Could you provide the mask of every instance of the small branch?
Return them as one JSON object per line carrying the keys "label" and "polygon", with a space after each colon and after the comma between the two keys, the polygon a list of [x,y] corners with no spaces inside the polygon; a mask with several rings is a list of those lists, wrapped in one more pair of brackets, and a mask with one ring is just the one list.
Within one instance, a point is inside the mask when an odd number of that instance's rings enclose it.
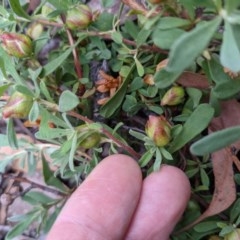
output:
{"label": "small branch", "polygon": [[147,16],[149,12],[148,9],[147,9],[142,5],[141,5],[134,0],[122,0],[122,1],[124,4],[129,6],[129,7],[137,12],[139,12],[143,14],[145,16]]}
{"label": "small branch", "polygon": [[[102,133],[106,135],[106,136],[114,141],[118,146],[122,148],[133,156],[134,158],[138,159],[142,156],[141,155],[137,153],[134,149],[129,146],[126,145],[119,140],[107,130],[104,128],[102,128]],[[90,124],[94,122],[86,117],[72,111],[71,111],[67,113],[69,114],[68,115],[75,117],[81,120]]]}
{"label": "small branch", "polygon": [[5,178],[13,179],[14,181],[22,183],[20,182],[22,182],[30,184],[32,188],[38,188],[44,191],[46,191],[60,196],[65,197],[68,195],[58,190],[48,187],[32,181],[28,180],[27,178],[14,176],[10,174],[3,174],[2,176]]}
{"label": "small branch", "polygon": [[[144,50],[154,52],[168,54],[168,51],[159,48],[159,47],[152,45],[141,45],[140,48]],[[107,40],[112,40],[111,34],[99,32],[95,32],[91,31],[92,32],[87,32],[85,33],[89,35],[87,36],[97,36]],[[45,25],[48,25],[58,27],[64,27],[64,24],[61,23],[51,22],[47,20],[41,19],[37,19],[36,21]],[[136,42],[125,38],[123,38],[122,42],[128,45],[136,47],[137,46]],[[70,30],[67,30],[68,39],[71,46],[74,45],[74,44]],[[77,58],[76,57],[77,61],[75,61],[75,57],[77,56],[74,56],[75,65],[78,76],[78,77],[81,76],[80,72],[77,66],[78,65],[82,66],[79,64],[81,63],[77,63],[78,60],[79,62],[79,58]],[[76,51],[75,47],[74,50]],[[74,52],[73,54],[75,54]],[[77,55],[77,52],[76,53]]]}
{"label": "small branch", "polygon": [[44,25],[54,26],[55,27],[60,27],[58,28],[63,27],[64,27],[64,24],[56,22],[52,22],[45,19],[36,19],[35,21]]}
{"label": "small branch", "polygon": [[[68,38],[68,40],[70,45],[73,49],[72,51],[73,55],[75,68],[78,79],[81,79],[82,77],[82,69],[78,54],[76,47],[73,45],[75,45],[73,37],[71,32],[67,27],[66,29],[65,27]],[[79,82],[80,83],[79,86],[78,91],[80,96],[82,96],[84,93],[85,89],[84,85]],[[62,15],[61,17],[63,22],[65,22],[65,17]]]}
{"label": "small branch", "polygon": [[[168,54],[169,52],[169,51],[161,49],[158,47],[154,45],[148,45],[144,44],[146,45],[142,45],[139,47],[140,49],[152,52],[154,52]],[[112,38],[110,34],[106,33],[97,32],[91,31],[93,32],[88,32],[86,33],[90,36],[95,36],[102,37],[104,39],[108,40],[112,40]],[[124,38],[121,40],[127,45],[134,46],[132,47],[137,47],[137,43],[134,41]]]}
{"label": "small branch", "polygon": [[71,47],[73,47],[73,51],[74,63],[77,75],[80,80],[82,77],[82,72],[81,65],[78,55],[76,48],[74,46],[74,41],[71,33],[69,29],[66,29],[67,34],[69,42]]}

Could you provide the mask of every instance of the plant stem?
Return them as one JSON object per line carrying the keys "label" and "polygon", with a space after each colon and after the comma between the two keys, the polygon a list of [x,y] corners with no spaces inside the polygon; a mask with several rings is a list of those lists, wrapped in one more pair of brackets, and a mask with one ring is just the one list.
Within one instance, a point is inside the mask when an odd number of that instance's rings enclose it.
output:
{"label": "plant stem", "polygon": [[78,55],[76,48],[74,46],[74,41],[71,33],[69,29],[66,29],[67,34],[69,42],[71,47],[73,47],[73,51],[74,63],[76,70],[77,75],[80,80],[82,77],[82,70],[80,61]]}
{"label": "plant stem", "polygon": [[60,191],[56,189],[51,188],[40,184],[29,180],[27,178],[15,176],[10,174],[2,174],[3,177],[6,178],[12,179],[17,182],[27,183],[31,185],[32,188],[38,188],[44,191],[45,191],[61,196],[66,197],[67,195],[67,194]]}
{"label": "plant stem", "polygon": [[[141,157],[134,149],[129,146],[128,146],[123,143],[118,139],[111,133],[107,130],[104,128],[102,128],[102,133],[106,135],[106,136],[114,141],[118,146],[122,148],[134,157],[134,158],[139,159]],[[69,111],[68,114],[69,115],[77,118],[81,120],[90,124],[90,123],[94,123],[94,122],[86,117],[79,114],[75,112],[71,111]]]}
{"label": "plant stem", "polygon": [[[161,53],[168,54],[168,51],[166,50],[164,50],[154,45],[150,45],[144,44],[146,45],[141,45],[140,48],[147,51]],[[102,32],[87,31],[86,34],[89,36],[96,36],[101,37],[104,39],[108,40],[112,40],[111,34]],[[36,21],[45,25],[48,25],[58,27],[64,27],[64,24],[60,23],[51,22],[43,19],[39,19]],[[123,38],[122,42],[128,45],[136,47],[137,45],[138,44],[134,41],[124,38]],[[68,29],[69,33],[70,31]],[[69,34],[68,32],[66,33]],[[70,38],[69,41],[70,43]],[[72,45],[71,42],[70,44]],[[69,36],[68,37],[69,39]],[[76,68],[76,65],[75,66]]]}
{"label": "plant stem", "polygon": [[[76,72],[78,79],[81,79],[82,77],[82,69],[78,54],[76,47],[73,45],[75,45],[73,37],[71,31],[67,28],[66,27],[66,31],[68,38],[68,40],[70,45],[73,49],[72,54],[73,52],[74,63]],[[84,93],[85,89],[84,85],[80,83],[79,86],[78,91],[81,97]],[[62,17],[62,21],[65,22],[65,19],[63,15]]]}

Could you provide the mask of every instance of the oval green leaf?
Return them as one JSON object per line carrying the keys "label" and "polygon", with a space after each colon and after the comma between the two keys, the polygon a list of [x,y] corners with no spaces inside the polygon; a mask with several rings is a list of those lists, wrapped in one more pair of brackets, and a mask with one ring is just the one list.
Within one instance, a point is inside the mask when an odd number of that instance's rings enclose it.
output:
{"label": "oval green leaf", "polygon": [[79,103],[79,99],[78,98],[75,94],[68,90],[67,90],[63,92],[60,97],[59,102],[59,109],[62,113],[63,112],[69,111],[76,107]]}
{"label": "oval green leaf", "polygon": [[9,0],[10,5],[13,11],[17,16],[22,17],[26,19],[30,19],[30,16],[25,12],[20,3],[20,1],[16,0]]}
{"label": "oval green leaf", "polygon": [[240,27],[240,26],[235,24],[231,24],[226,21],[225,22],[225,30],[223,36],[223,43],[221,47],[220,58],[222,64],[234,72],[236,72],[240,71],[240,67],[239,63],[240,61],[240,46],[239,41],[240,33],[239,35]]}
{"label": "oval green leaf", "polygon": [[217,17],[211,21],[203,22],[191,31],[184,34],[176,41],[172,47],[169,58],[169,62],[167,66],[167,70],[171,72],[181,72],[191,65],[193,62],[204,50],[213,36],[221,22],[221,17]]}
{"label": "oval green leaf", "polygon": [[190,151],[195,155],[197,155],[202,156],[216,151],[228,146],[232,144],[238,140],[240,140],[240,126],[236,126],[215,132],[203,138],[196,142],[191,146]]}
{"label": "oval green leaf", "polygon": [[214,110],[210,105],[206,104],[200,104],[196,109],[190,116],[185,123],[181,131],[172,142],[168,151],[172,153],[180,149],[181,148],[204,130],[208,125],[213,117],[214,113]]}

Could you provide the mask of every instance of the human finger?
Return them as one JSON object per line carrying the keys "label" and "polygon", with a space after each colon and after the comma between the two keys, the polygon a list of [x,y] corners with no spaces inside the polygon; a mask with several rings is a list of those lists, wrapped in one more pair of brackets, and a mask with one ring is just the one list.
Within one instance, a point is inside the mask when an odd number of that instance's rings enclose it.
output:
{"label": "human finger", "polygon": [[141,172],[136,162],[128,156],[117,154],[108,157],[101,162],[92,172],[76,191],[75,191],[67,202],[55,223],[48,236],[48,240],[61,240],[94,239],[99,240],[104,239],[122,239],[127,229],[138,202],[141,190],[142,180]]}
{"label": "human finger", "polygon": [[125,240],[136,240],[134,239],[143,240],[167,240],[174,227],[179,220],[185,208],[190,196],[190,184],[185,174],[178,168],[170,166],[163,166],[159,172],[155,172],[151,174],[144,180],[139,204],[136,210],[133,220]]}

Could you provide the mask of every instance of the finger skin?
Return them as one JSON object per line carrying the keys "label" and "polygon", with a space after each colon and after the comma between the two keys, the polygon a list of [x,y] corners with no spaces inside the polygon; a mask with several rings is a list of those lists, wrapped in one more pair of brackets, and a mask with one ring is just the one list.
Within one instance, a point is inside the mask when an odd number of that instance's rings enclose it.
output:
{"label": "finger skin", "polygon": [[108,157],[101,162],[81,185],[72,195],[64,207],[49,234],[47,240],[80,240],[84,239],[93,240],[111,239],[114,240],[123,239],[138,203],[141,191],[142,181],[141,172],[136,162],[131,158],[124,155],[117,154]]}
{"label": "finger skin", "polygon": [[134,216],[128,233],[125,239],[128,240],[167,240],[177,222],[178,222],[185,208],[190,197],[190,184],[185,174],[178,168],[170,166],[163,166],[159,172],[155,172],[151,174],[144,180],[139,204]]}

